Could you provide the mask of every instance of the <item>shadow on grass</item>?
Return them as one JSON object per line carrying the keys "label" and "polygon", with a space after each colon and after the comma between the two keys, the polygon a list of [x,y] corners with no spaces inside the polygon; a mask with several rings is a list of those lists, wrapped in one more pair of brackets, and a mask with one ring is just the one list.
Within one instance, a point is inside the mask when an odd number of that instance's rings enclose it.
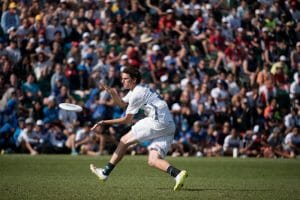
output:
{"label": "shadow on grass", "polygon": [[[182,188],[181,191],[189,191],[193,192],[208,191],[224,191],[241,192],[262,192],[275,191],[272,189],[236,189],[230,188],[232,189],[220,188]],[[170,190],[170,188],[158,188],[158,190]]]}

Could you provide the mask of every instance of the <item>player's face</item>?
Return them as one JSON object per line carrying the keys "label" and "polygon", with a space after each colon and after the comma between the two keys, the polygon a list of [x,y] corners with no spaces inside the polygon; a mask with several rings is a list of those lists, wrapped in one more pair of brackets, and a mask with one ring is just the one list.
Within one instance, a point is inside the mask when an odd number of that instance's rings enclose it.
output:
{"label": "player's face", "polygon": [[134,78],[133,80],[129,75],[130,74],[122,73],[121,78],[122,83],[124,88],[127,89],[133,89],[136,83],[134,82],[136,82]]}

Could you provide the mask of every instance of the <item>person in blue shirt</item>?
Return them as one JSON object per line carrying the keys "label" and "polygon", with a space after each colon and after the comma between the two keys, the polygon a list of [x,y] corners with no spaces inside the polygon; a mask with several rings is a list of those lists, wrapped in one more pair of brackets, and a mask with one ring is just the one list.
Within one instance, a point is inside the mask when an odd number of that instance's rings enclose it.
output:
{"label": "person in blue shirt", "polygon": [[194,155],[196,152],[198,156],[200,153],[202,156],[203,152],[203,149],[205,146],[206,139],[207,135],[207,131],[201,126],[201,122],[199,121],[195,121],[191,130],[187,133],[185,137],[186,137],[189,145],[189,151],[190,155]]}
{"label": "person in blue shirt", "polygon": [[12,27],[16,28],[19,27],[20,23],[20,19],[17,13],[16,12],[16,7],[17,7],[16,3],[12,2],[9,5],[9,9],[3,13],[2,17],[1,18],[1,26],[5,34],[6,33],[7,35],[9,29]]}

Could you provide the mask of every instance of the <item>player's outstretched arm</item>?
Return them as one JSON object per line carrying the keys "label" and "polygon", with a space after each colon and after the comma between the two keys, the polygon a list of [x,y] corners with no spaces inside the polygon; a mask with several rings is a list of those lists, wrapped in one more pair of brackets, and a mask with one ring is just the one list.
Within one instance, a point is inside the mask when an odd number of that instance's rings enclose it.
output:
{"label": "player's outstretched arm", "polygon": [[93,131],[97,126],[106,125],[121,124],[128,124],[132,122],[134,115],[132,114],[126,114],[125,116],[120,118],[108,120],[102,120],[96,123],[91,129]]}

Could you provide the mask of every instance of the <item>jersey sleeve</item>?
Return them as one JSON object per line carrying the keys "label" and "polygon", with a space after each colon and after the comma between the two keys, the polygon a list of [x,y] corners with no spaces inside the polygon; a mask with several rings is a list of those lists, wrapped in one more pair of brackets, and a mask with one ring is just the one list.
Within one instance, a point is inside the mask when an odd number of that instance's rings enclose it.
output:
{"label": "jersey sleeve", "polygon": [[132,93],[130,90],[123,98],[122,96],[122,100],[127,103],[129,103],[129,99]]}
{"label": "jersey sleeve", "polygon": [[139,109],[144,105],[144,92],[139,90],[136,90],[136,91],[132,93],[129,99],[128,105],[126,110],[126,114],[134,114],[138,113]]}

